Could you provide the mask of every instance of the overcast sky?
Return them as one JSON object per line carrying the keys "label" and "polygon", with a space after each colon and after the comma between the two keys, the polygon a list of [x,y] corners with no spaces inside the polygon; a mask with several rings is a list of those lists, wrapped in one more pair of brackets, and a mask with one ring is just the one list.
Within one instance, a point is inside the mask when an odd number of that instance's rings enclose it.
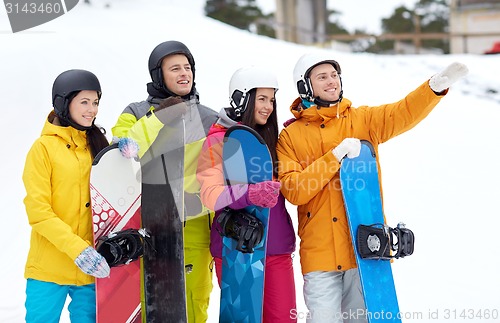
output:
{"label": "overcast sky", "polygon": [[[342,13],[339,19],[342,25],[348,30],[352,32],[356,29],[364,29],[368,32],[373,33],[379,33],[381,30],[381,19],[389,17],[393,12],[395,8],[404,5],[411,9],[412,9],[417,0],[379,0],[375,1],[371,0],[327,0],[328,9],[334,9]],[[259,7],[266,13],[275,12],[275,0],[257,0]],[[363,7],[363,11],[359,9]]]}

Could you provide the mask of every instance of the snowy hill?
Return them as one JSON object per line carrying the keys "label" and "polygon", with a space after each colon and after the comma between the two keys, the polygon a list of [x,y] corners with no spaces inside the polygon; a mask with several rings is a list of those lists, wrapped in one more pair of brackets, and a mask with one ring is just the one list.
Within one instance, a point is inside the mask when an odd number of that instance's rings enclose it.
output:
{"label": "snowy hill", "polygon": [[[341,63],[345,97],[355,105],[375,105],[397,101],[451,62],[460,61],[468,65],[470,76],[455,85],[430,116],[414,129],[380,146],[386,216],[390,225],[403,220],[416,234],[416,248],[413,256],[394,262],[393,267],[401,309],[409,318],[404,322],[500,322],[500,304],[498,300],[500,260],[498,256],[496,231],[500,224],[500,213],[496,204],[500,194],[497,145],[500,140],[499,122],[500,118],[500,56],[453,55],[435,56],[379,56],[367,54],[347,54],[329,50],[331,55]],[[15,323],[24,321],[24,265],[29,243],[30,230],[22,201],[25,194],[21,176],[27,151],[40,132],[45,118],[51,109],[51,89],[54,78],[62,71],[73,68],[89,69],[99,77],[103,90],[98,121],[109,131],[127,103],[145,99],[148,79],[147,60],[152,49],[160,42],[172,39],[183,41],[193,52],[196,62],[196,83],[203,103],[217,110],[228,104],[228,85],[231,74],[239,67],[252,64],[268,66],[278,75],[281,89],[277,93],[280,123],[291,117],[288,107],[296,95],[292,79],[292,70],[297,59],[305,52],[322,50],[287,43],[238,30],[203,16],[203,0],[119,0],[96,1],[92,7],[81,3],[67,14],[51,22],[21,33],[0,32],[0,94],[4,115],[0,135],[3,139],[1,200],[4,207],[2,214],[4,229],[0,239],[4,254],[1,261],[0,322]],[[295,258],[298,311],[305,316],[298,251]],[[215,283],[210,306],[210,322],[217,322],[219,288]],[[3,11],[0,15],[0,31],[11,30]],[[484,314],[497,310],[497,319],[487,318]],[[288,205],[292,218],[296,218],[295,206]],[[104,2],[111,2],[111,8],[105,8]]]}

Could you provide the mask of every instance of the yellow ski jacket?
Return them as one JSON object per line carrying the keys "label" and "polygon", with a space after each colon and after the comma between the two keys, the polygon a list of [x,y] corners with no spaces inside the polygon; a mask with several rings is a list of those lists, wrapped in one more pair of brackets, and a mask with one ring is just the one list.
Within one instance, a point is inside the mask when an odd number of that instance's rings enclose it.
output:
{"label": "yellow ski jacket", "polygon": [[29,252],[25,269],[25,277],[65,285],[83,285],[93,283],[95,278],[84,273],[75,265],[74,260],[87,246],[93,246],[92,217],[89,182],[92,162],[91,150],[87,145],[86,132],[77,130],[72,127],[62,127],[51,124],[54,117],[53,111],[46,121],[41,135],[33,144],[27,155],[22,179],[27,193],[24,202],[29,222],[32,229]]}

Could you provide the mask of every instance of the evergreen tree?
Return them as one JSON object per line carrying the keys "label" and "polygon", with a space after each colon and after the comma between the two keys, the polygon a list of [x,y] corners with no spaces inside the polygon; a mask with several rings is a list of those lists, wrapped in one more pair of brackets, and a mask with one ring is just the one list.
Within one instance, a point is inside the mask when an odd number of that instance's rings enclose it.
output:
{"label": "evergreen tree", "polygon": [[274,28],[269,22],[271,22],[275,21],[274,14],[275,13],[271,13],[267,15],[257,21],[261,21],[264,23],[258,23],[256,32],[257,34],[267,36],[272,38],[276,38],[276,32]]}
{"label": "evergreen tree", "polygon": [[[383,33],[415,33],[417,30],[417,18],[419,21],[421,33],[439,33],[448,31],[449,11],[448,0],[419,0],[414,9],[409,9],[405,6],[401,6],[396,9],[390,17],[382,19],[382,29]],[[430,39],[421,41],[422,47],[442,49],[444,53],[449,53],[449,41],[446,39]],[[367,51],[374,52],[378,52],[390,50],[394,48],[394,41],[390,40],[378,41],[367,49]],[[412,43],[412,39],[402,41],[406,43]]]}
{"label": "evergreen tree", "polygon": [[[421,31],[424,33],[434,33],[449,32],[449,16],[450,10],[446,0],[420,0],[416,5],[415,10],[421,17],[420,21],[421,27]],[[423,40],[422,43],[423,47],[434,48],[441,48],[445,53],[449,53],[450,49],[449,39],[430,39],[428,40]]]}
{"label": "evergreen tree", "polygon": [[263,13],[257,5],[255,0],[207,0],[205,6],[205,12],[206,16],[210,17],[233,26],[239,28],[239,29],[250,30],[251,26],[257,22],[257,20],[264,17]]}
{"label": "evergreen tree", "polygon": [[338,18],[341,14],[341,12],[334,10],[329,10],[328,13],[328,17],[329,17],[327,26],[326,27],[326,33],[330,35],[341,34],[349,34],[349,33],[341,24],[338,19]]}

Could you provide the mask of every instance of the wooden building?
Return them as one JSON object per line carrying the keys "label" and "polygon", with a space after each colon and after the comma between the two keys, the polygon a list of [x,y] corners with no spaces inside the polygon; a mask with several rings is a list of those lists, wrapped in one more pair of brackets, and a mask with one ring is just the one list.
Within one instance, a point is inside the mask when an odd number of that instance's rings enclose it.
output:
{"label": "wooden building", "polygon": [[277,38],[288,41],[303,44],[308,44],[325,43],[326,39],[327,11],[326,0],[276,0],[276,22],[275,27]]}
{"label": "wooden building", "polygon": [[450,31],[451,36],[450,43],[450,52],[454,54],[464,53],[483,54],[492,48],[495,42],[500,42],[500,0],[452,0],[450,8]]}

